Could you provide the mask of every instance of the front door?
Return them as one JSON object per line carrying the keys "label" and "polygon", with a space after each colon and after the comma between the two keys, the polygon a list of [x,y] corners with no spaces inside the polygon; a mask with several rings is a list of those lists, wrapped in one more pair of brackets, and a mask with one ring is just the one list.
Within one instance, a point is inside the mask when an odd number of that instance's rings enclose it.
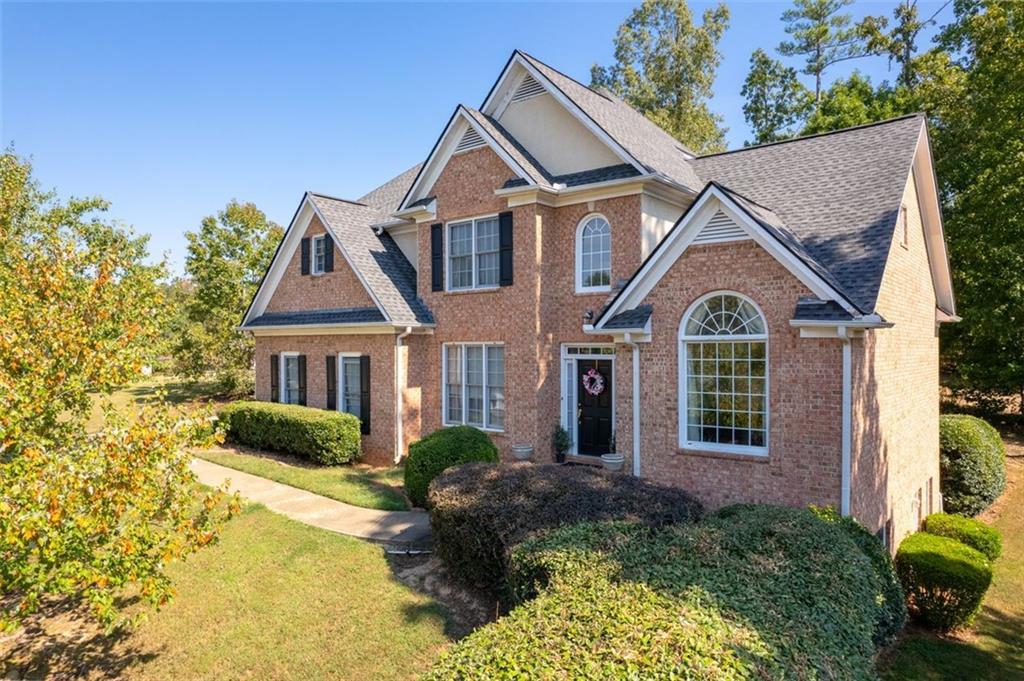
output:
{"label": "front door", "polygon": [[577,435],[578,439],[577,454],[596,456],[610,452],[610,441],[613,429],[612,392],[612,361],[608,359],[585,359],[581,358],[576,360],[577,370],[577,380],[576,393],[578,397],[577,414]]}

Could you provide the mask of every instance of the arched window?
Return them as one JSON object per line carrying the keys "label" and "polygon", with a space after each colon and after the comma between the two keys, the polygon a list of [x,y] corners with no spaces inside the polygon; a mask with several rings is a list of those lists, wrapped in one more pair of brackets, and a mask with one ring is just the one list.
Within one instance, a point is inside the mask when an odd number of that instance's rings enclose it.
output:
{"label": "arched window", "polygon": [[607,220],[602,215],[593,215],[585,218],[577,228],[576,251],[576,291],[581,292],[594,292],[609,291],[611,283],[611,228]]}
{"label": "arched window", "polygon": [[737,293],[716,292],[704,296],[694,303],[683,317],[679,330],[680,394],[679,435],[681,448],[763,455],[768,453],[768,391],[767,328],[764,317],[753,301]]}

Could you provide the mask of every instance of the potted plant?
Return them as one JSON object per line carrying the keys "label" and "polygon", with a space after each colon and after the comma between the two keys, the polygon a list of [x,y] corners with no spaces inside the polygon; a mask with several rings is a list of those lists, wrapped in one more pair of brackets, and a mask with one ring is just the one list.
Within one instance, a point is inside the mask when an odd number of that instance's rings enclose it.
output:
{"label": "potted plant", "polygon": [[514,444],[512,447],[512,451],[514,458],[518,461],[527,461],[532,457],[534,449],[532,445],[528,444]]}
{"label": "potted plant", "polygon": [[571,440],[569,434],[565,428],[558,426],[554,432],[552,443],[555,454],[555,459],[557,463],[565,463],[566,455],[571,445]]}
{"label": "potted plant", "polygon": [[616,446],[616,438],[614,430],[609,439],[609,453],[602,454],[600,458],[605,469],[614,472],[620,471],[623,467],[625,459],[623,454],[617,453]]}

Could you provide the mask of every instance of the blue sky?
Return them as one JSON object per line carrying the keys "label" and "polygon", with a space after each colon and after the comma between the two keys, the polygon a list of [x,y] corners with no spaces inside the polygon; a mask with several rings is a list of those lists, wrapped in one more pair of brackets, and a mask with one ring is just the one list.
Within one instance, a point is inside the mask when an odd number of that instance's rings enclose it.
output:
{"label": "blue sky", "polygon": [[[633,7],[632,3],[566,4],[364,4],[188,3],[20,4],[0,3],[0,140],[33,159],[38,180],[65,196],[101,195],[112,202],[111,216],[152,235],[151,251],[156,258],[166,252],[175,271],[182,270],[186,233],[233,198],[253,202],[284,226],[306,189],[355,198],[424,158],[457,102],[478,107],[513,49],[518,47],[586,83],[591,63],[611,63],[615,30]],[[773,49],[784,36],[779,17],[789,2],[730,2],[732,23],[720,46],[723,56],[711,107],[725,117],[730,149],[749,137],[739,93],[753,48]],[[832,69],[828,80],[858,68],[877,81],[892,77],[885,58],[870,58]],[[860,2],[850,9],[854,15],[891,13],[892,2]],[[933,13],[942,3],[921,2],[923,15]],[[709,4],[692,2],[696,15]],[[953,15],[949,7],[939,17],[943,23]]]}

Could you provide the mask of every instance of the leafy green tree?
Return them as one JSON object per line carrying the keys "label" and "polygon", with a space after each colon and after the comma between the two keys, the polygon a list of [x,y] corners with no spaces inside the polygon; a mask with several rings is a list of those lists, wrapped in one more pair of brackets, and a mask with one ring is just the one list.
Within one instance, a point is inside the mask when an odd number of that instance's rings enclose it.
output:
{"label": "leafy green tree", "polygon": [[895,61],[900,70],[896,83],[903,87],[910,87],[915,83],[916,77],[915,58],[917,54],[917,42],[920,32],[925,28],[935,24],[937,15],[949,5],[948,0],[926,19],[922,19],[919,14],[917,0],[901,0],[893,10],[893,26],[889,29],[889,19],[884,16],[868,16],[858,26],[859,33],[866,39],[866,48],[869,53],[888,55],[891,66]]}
{"label": "leafy green tree", "polygon": [[102,622],[116,624],[122,596],[136,596],[156,606],[168,601],[173,591],[164,567],[214,540],[220,523],[232,510],[221,507],[222,492],[200,493],[189,467],[189,446],[210,438],[209,415],[178,413],[158,404],[145,409],[136,421],[128,423],[108,409],[100,433],[90,436],[85,429],[95,393],[106,393],[136,377],[160,331],[163,315],[159,284],[165,267],[145,265],[146,240],[99,219],[108,204],[100,199],[72,199],[63,204],[37,186],[28,163],[9,150],[0,156],[0,629],[9,627],[36,609],[44,596],[54,594],[82,598]]}
{"label": "leafy green tree", "polygon": [[794,135],[794,127],[801,122],[813,106],[813,99],[810,93],[799,81],[795,69],[786,67],[758,47],[750,57],[750,68],[741,91],[745,101],[743,107],[744,115],[754,134],[753,143],[758,144],[786,139]]}
{"label": "leafy green tree", "polygon": [[187,317],[175,354],[177,373],[196,380],[212,372],[226,393],[248,393],[251,388],[251,374],[254,351],[253,341],[237,330],[240,320],[273,256],[274,250],[283,233],[282,229],[253,204],[232,201],[217,215],[204,218],[198,231],[187,233],[188,247],[186,270],[195,289],[187,307]]}
{"label": "leafy green tree", "polygon": [[822,91],[822,77],[826,69],[839,62],[868,55],[865,39],[849,13],[841,12],[844,8],[852,4],[853,0],[795,0],[794,7],[786,10],[782,16],[786,32],[793,40],[782,41],[777,50],[784,56],[805,56],[805,67],[803,72],[815,78],[814,99],[816,108],[820,106]]}
{"label": "leafy green tree", "polygon": [[917,110],[919,103],[913,92],[907,88],[893,87],[886,82],[876,88],[871,84],[870,79],[855,71],[849,78],[837,80],[823,93],[819,107],[809,116],[801,134],[825,132],[888,119]]}
{"label": "leafy green tree", "polygon": [[954,4],[956,18],[939,36],[940,50],[921,62],[922,76],[920,95],[933,120],[934,153],[944,201],[944,217],[961,323],[942,326],[944,354],[958,384],[982,392],[1019,395],[1024,406],[1024,210],[1024,137],[1021,133],[1024,105],[1024,4],[959,0]]}
{"label": "leafy green tree", "polygon": [[708,105],[721,55],[717,45],[728,26],[729,11],[724,3],[704,11],[700,25],[696,25],[686,0],[644,0],[621,25],[614,41],[616,63],[609,67],[593,66],[591,72],[592,86],[607,88],[670,133],[696,153],[720,151],[725,148],[722,118],[712,112]]}

